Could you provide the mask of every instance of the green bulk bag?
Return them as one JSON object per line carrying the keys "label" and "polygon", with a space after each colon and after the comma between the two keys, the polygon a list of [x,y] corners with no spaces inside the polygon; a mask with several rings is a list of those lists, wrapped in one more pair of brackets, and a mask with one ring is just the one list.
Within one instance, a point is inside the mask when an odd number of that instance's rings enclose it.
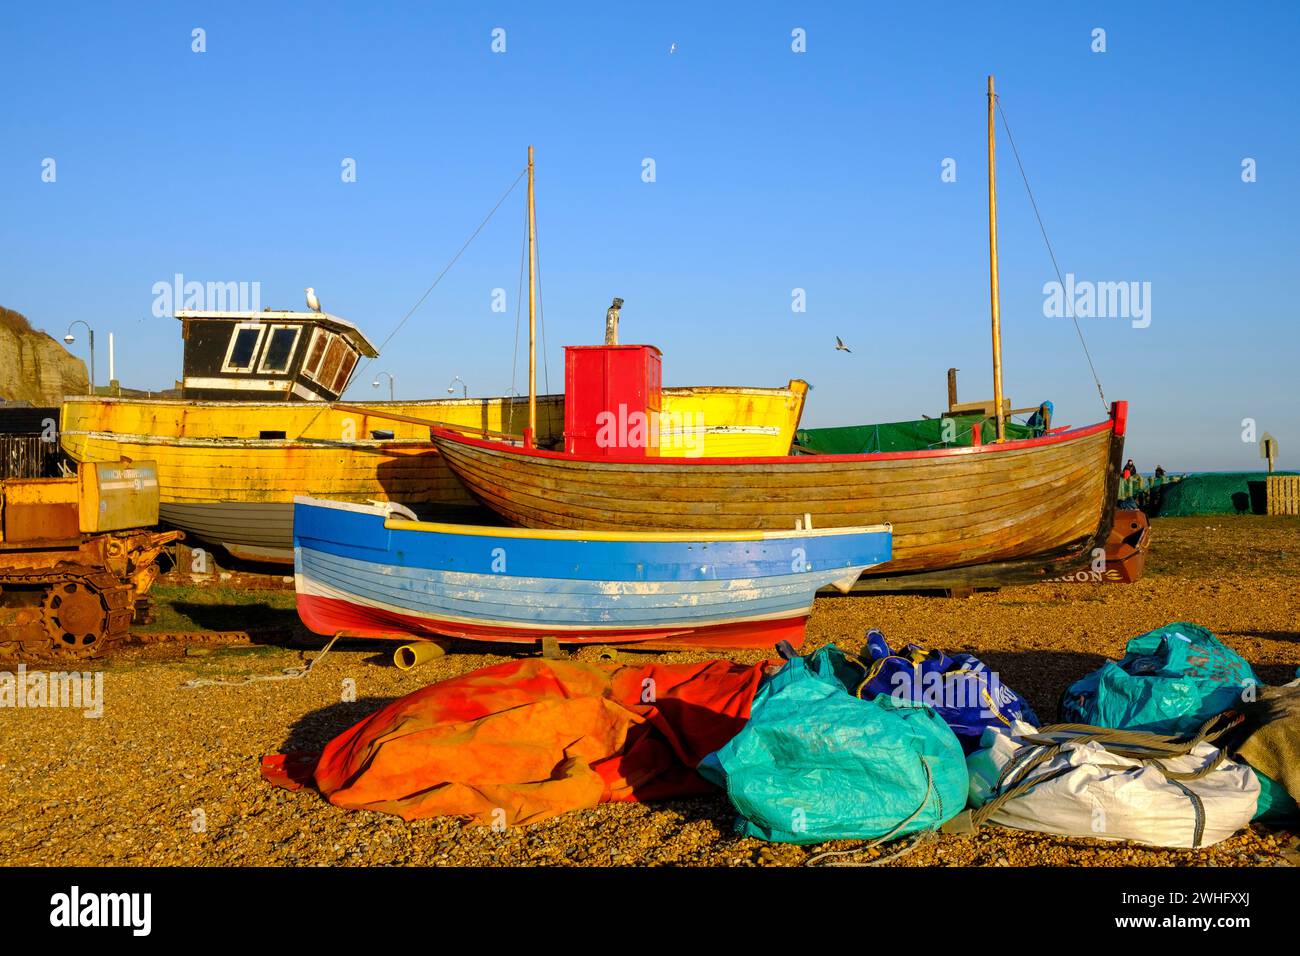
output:
{"label": "green bulk bag", "polygon": [[1181,737],[1193,735],[1212,716],[1239,705],[1244,688],[1260,684],[1250,665],[1208,630],[1190,622],[1174,622],[1128,641],[1125,655],[1118,663],[1109,661],[1097,670],[1071,685],[1063,696],[1060,706],[1062,721]]}
{"label": "green bulk bag", "polygon": [[755,697],[748,723],[728,744],[708,756],[697,769],[706,778],[724,788],[739,814],[737,832],[771,841],[807,844],[830,840],[891,838],[939,826],[965,809],[969,780],[963,749],[953,731],[931,708],[881,695],[869,701],[858,699],[851,691],[863,677],[861,668],[830,644],[808,658],[796,657],[762,685]]}
{"label": "green bulk bag", "polygon": [[1266,824],[1291,824],[1300,820],[1300,807],[1281,783],[1251,768],[1261,786],[1261,790],[1254,819]]}

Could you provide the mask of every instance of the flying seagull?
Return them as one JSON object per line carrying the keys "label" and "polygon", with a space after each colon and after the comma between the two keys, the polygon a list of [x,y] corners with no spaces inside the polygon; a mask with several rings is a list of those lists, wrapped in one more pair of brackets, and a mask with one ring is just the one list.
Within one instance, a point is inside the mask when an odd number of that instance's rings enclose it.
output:
{"label": "flying seagull", "polygon": [[836,344],[835,348],[839,351],[843,351],[847,352],[851,354],[851,349],[844,345],[842,339],[838,336],[836,336]]}
{"label": "flying seagull", "polygon": [[315,293],[314,288],[309,287],[305,289],[306,297],[306,304],[310,310],[318,313],[322,311],[321,305]]}
{"label": "flying seagull", "polygon": [[676,51],[677,47],[677,43],[673,42],[670,47],[669,53],[672,54]]}

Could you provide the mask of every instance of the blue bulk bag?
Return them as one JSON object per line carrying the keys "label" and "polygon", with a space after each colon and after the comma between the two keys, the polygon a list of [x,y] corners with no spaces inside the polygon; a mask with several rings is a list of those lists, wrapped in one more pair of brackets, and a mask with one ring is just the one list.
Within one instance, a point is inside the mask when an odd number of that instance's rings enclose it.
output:
{"label": "blue bulk bag", "polygon": [[808,657],[795,657],[762,684],[754,699],[749,721],[737,736],[697,766],[698,772],[724,789],[738,812],[737,832],[771,841],[806,844],[835,839],[870,839],[899,836],[941,825],[965,808],[969,779],[962,747],[945,722],[932,709],[883,697],[868,701],[856,698],[850,689],[861,680],[861,670],[831,644]]}
{"label": "blue bulk bag", "polygon": [[1260,684],[1249,663],[1219,641],[1215,635],[1203,627],[1187,622],[1175,622],[1128,641],[1125,656],[1117,663],[1108,661],[1099,669],[1071,685],[1062,697],[1060,708],[1062,721],[1175,736],[1191,736],[1211,717],[1239,704],[1244,688]]}
{"label": "blue bulk bag", "polygon": [[950,656],[939,650],[928,650],[913,643],[893,653],[881,631],[872,629],[867,636],[867,651],[872,661],[865,677],[856,690],[857,696],[869,699],[881,696],[905,699],[931,707],[944,719],[957,736],[967,754],[979,749],[984,728],[991,726],[1009,728],[1016,719],[1038,727],[1039,721],[1027,702],[1007,686],[975,656],[963,653]]}

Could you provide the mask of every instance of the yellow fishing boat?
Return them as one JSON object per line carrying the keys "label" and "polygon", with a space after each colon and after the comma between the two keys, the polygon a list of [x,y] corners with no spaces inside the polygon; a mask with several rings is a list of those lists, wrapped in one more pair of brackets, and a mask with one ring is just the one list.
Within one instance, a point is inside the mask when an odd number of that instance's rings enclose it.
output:
{"label": "yellow fishing boat", "polygon": [[[492,432],[519,434],[529,420],[527,396],[378,402],[334,408],[358,357],[375,353],[356,327],[333,315],[309,312],[220,313],[187,312],[176,315],[184,322],[185,371],[180,398],[146,399],[90,396],[66,398],[61,409],[60,437],[63,450],[75,461],[151,460],[157,462],[162,520],[207,543],[221,545],[239,559],[291,562],[293,496],[306,495],[355,502],[397,500],[425,518],[483,521],[483,511],[446,466],[430,441],[427,421]],[[797,379],[784,388],[664,388],[660,453],[664,457],[763,456],[789,452],[808,386]],[[546,395],[536,397],[536,442],[545,448],[560,444],[564,426],[564,396]]]}
{"label": "yellow fishing boat", "polygon": [[[527,397],[365,403],[366,415],[308,402],[251,403],[72,396],[62,406],[60,436],[63,449],[74,461],[156,460],[163,521],[245,560],[291,561],[292,500],[296,494],[350,501],[399,501],[424,516],[455,520],[482,520],[481,510],[432,447],[427,426],[392,419],[398,415],[494,432],[518,432],[528,417]],[[703,436],[670,434],[659,447],[662,457],[768,455],[788,452],[801,414],[807,384],[794,380],[787,388],[682,388],[662,390],[666,416],[680,403],[679,419],[720,423],[703,427]],[[563,395],[544,395],[537,398],[538,443],[547,447],[560,441],[564,420]]]}

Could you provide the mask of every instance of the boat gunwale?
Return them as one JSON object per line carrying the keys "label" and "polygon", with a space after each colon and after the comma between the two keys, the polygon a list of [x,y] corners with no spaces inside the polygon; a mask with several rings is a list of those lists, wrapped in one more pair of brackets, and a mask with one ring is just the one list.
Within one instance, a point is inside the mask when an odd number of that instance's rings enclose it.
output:
{"label": "boat gunwale", "polygon": [[[232,407],[244,409],[255,407],[329,409],[336,403],[323,401],[285,401],[199,400],[170,397],[66,395],[60,403],[168,405],[191,407]],[[660,391],[673,397],[691,398],[695,396],[724,395],[730,394],[774,398],[806,398],[806,389],[799,389],[793,385],[804,380],[792,379],[789,384],[782,386],[664,386]],[[406,400],[368,400],[351,404],[381,408],[408,406],[474,406],[489,402],[528,405],[528,395],[472,397],[470,398],[429,398]],[[562,392],[536,395],[536,402],[562,402],[566,396]]]}
{"label": "boat gunwale", "polygon": [[349,441],[338,439],[303,437],[275,439],[243,438],[231,436],[209,437],[92,431],[69,429],[60,432],[60,436],[69,436],[109,442],[184,448],[219,448],[223,447],[247,449],[323,449],[327,450],[350,449],[369,449],[399,446],[414,447],[434,452],[430,439],[420,438],[353,439]]}
{"label": "boat gunwale", "polygon": [[696,396],[735,395],[766,397],[806,397],[807,383],[804,379],[791,379],[789,385],[776,387],[711,385],[695,386],[661,386],[661,394],[667,394],[673,397],[689,398]]}
{"label": "boat gunwale", "polygon": [[[198,400],[194,399],[149,397],[72,395],[63,397],[61,405],[73,403],[85,404],[173,406],[184,407],[211,407],[244,409],[257,408],[286,408],[317,411],[332,410],[336,402],[316,401],[301,401]],[[431,398],[407,400],[366,400],[362,405],[376,407],[478,405],[489,402],[527,405],[528,400],[526,396],[496,396],[477,398]],[[537,402],[562,401],[565,396],[561,393],[551,393],[537,396]]]}
{"label": "boat gunwale", "polygon": [[586,531],[578,529],[535,529],[418,521],[393,516],[385,507],[299,495],[294,495],[293,504],[368,514],[384,518],[384,529],[460,536],[573,541],[637,543],[724,543],[769,541],[844,536],[858,534],[892,534],[892,523],[874,525],[774,531],[743,530],[691,531]]}
{"label": "boat gunwale", "polygon": [[1110,417],[1104,421],[1034,438],[940,449],[858,454],[826,454],[748,457],[710,458],[701,457],[677,458],[638,456],[587,456],[523,447],[503,442],[475,438],[451,428],[431,426],[430,431],[435,443],[442,441],[529,459],[600,465],[710,466],[818,464],[846,464],[906,460],[954,458],[1058,445],[1110,431],[1118,437],[1123,435],[1123,414],[1115,408]]}
{"label": "boat gunwale", "polygon": [[[118,432],[78,429],[60,430],[60,435],[110,442],[185,448],[216,448],[233,447],[253,449],[297,449],[301,448],[352,449],[368,449],[395,446],[417,447],[431,452],[436,450],[431,438],[407,437],[344,440],[300,435],[292,438],[244,438],[236,436],[195,436],[179,434],[162,435],[153,433]],[[781,426],[717,426],[703,429],[705,437],[716,435],[723,437],[750,436],[770,437],[780,434]],[[671,437],[684,437],[689,434],[699,434],[695,430],[685,427],[678,429],[664,429],[661,434]]]}

